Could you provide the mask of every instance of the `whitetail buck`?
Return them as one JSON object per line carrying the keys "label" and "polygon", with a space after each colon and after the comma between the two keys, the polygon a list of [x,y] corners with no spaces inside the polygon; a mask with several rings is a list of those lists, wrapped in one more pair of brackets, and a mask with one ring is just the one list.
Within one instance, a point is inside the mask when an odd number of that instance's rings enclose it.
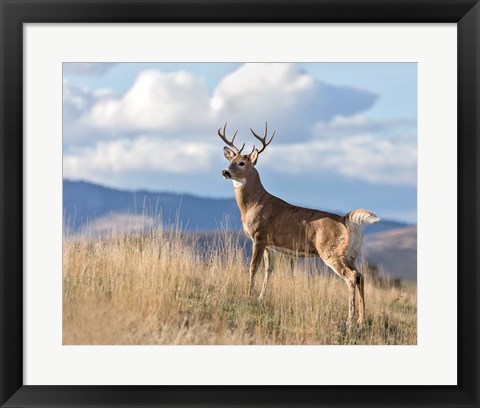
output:
{"label": "whitetail buck", "polygon": [[225,135],[226,125],[218,130],[218,135],[230,147],[224,147],[224,155],[230,163],[222,172],[224,178],[233,180],[236,199],[240,211],[244,231],[253,242],[253,249],[250,267],[249,296],[253,293],[256,272],[263,256],[265,267],[265,276],[259,298],[263,298],[272,268],[271,251],[303,256],[318,256],[337,274],[347,283],[349,291],[348,323],[351,324],[355,315],[355,292],[357,287],[359,294],[359,323],[363,322],[365,314],[364,291],[364,276],[356,269],[355,261],[360,251],[363,239],[362,230],[363,225],[376,223],[380,220],[374,213],[363,209],[354,210],[343,216],[317,210],[304,208],[292,205],[268,193],[262,185],[259,174],[255,168],[259,154],[269,145],[275,135],[274,131],[267,143],[267,125],[263,137],[258,136],[251,128],[252,135],[262,143],[260,150],[253,147],[252,153],[245,155],[241,154],[245,144],[239,149],[233,144],[238,130],[229,141]]}

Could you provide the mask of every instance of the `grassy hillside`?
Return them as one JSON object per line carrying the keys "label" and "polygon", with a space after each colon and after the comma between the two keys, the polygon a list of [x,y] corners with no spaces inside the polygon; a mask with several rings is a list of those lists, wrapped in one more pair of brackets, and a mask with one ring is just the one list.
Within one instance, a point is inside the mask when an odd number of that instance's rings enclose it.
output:
{"label": "grassy hillside", "polygon": [[[196,242],[186,242],[182,233],[157,230],[150,233],[113,236],[93,239],[81,238],[64,238],[64,303],[63,344],[416,344],[416,287],[382,288],[372,285],[367,276],[366,287],[367,322],[365,326],[348,331],[345,324],[347,315],[347,288],[343,281],[329,273],[320,274],[309,264],[295,261],[292,269],[289,259],[277,257],[266,297],[263,301],[247,296],[248,269],[245,260],[245,248],[238,240],[238,235],[218,232],[207,251],[198,251]],[[263,278],[263,268],[257,275],[257,294]]]}

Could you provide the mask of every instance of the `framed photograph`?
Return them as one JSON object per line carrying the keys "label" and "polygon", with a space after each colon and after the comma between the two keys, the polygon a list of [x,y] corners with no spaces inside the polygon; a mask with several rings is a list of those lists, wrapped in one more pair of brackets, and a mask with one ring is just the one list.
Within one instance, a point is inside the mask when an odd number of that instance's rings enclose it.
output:
{"label": "framed photograph", "polygon": [[1,6],[1,300],[1,406],[371,406],[479,406],[479,264],[478,260],[480,9],[478,1],[289,2],[101,1],[32,2],[0,0]]}

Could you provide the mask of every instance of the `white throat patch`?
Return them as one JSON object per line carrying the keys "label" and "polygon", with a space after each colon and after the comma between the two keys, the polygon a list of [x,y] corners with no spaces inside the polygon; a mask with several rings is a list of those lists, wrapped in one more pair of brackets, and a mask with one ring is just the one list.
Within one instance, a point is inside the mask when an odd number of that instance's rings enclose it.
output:
{"label": "white throat patch", "polygon": [[243,187],[246,183],[246,178],[243,178],[238,180],[232,180],[234,188],[236,188]]}

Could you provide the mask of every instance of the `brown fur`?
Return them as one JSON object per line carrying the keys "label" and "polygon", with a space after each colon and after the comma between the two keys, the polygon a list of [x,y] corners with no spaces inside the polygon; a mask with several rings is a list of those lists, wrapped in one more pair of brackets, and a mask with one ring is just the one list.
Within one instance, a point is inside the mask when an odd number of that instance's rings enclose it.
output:
{"label": "brown fur", "polygon": [[255,149],[247,156],[224,147],[225,156],[231,163],[224,171],[224,176],[240,183],[235,188],[236,200],[241,213],[241,219],[245,233],[253,242],[253,247],[250,271],[249,294],[253,293],[256,272],[263,257],[265,261],[265,277],[260,296],[264,296],[269,276],[272,270],[270,251],[274,250],[306,256],[318,256],[346,282],[349,288],[349,303],[348,322],[351,323],[355,314],[355,287],[359,293],[359,323],[363,322],[365,313],[364,290],[364,279],[362,274],[356,270],[355,263],[361,244],[361,225],[379,221],[378,217],[366,210],[355,210],[343,216],[317,210],[294,206],[272,195],[265,190],[255,167],[259,152]]}

